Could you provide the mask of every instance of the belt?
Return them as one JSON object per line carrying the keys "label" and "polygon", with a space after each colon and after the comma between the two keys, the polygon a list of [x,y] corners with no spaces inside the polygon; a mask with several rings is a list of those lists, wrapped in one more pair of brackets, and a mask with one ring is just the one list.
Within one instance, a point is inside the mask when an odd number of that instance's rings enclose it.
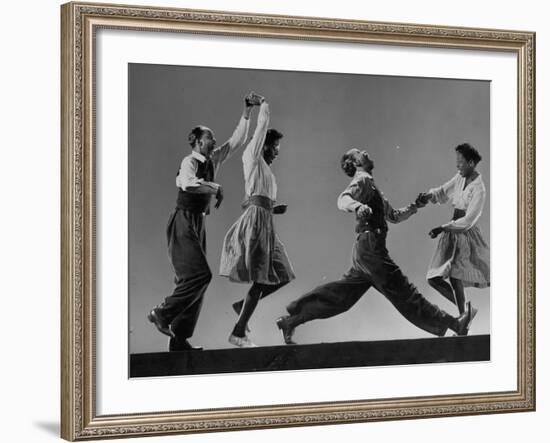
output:
{"label": "belt", "polygon": [[184,212],[187,213],[195,215],[200,215],[204,216],[209,214],[209,207],[205,210],[201,210],[196,208],[191,208],[178,205],[177,204],[175,210],[179,210]]}
{"label": "belt", "polygon": [[366,227],[359,230],[359,233],[368,233],[370,232],[379,235],[387,232],[387,229],[377,228],[370,228]]}
{"label": "belt", "polygon": [[268,197],[260,195],[255,195],[246,198],[241,205],[244,210],[250,206],[256,206],[261,207],[267,210],[272,211],[275,202]]}

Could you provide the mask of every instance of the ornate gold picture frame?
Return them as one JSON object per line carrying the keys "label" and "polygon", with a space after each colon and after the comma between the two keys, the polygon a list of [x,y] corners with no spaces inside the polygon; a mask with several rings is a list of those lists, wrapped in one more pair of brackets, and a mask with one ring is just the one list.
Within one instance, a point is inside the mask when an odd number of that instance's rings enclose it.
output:
{"label": "ornate gold picture frame", "polygon": [[[529,411],[535,410],[535,34],[530,32],[371,22],[320,18],[276,16],[228,12],[173,9],[73,2],[61,6],[62,39],[61,43],[62,107],[61,123],[62,157],[62,218],[61,393],[61,436],[70,441],[105,438],[205,432],[435,417]],[[516,347],[516,389],[445,395],[427,395],[384,398],[348,399],[269,405],[264,404],[217,408],[213,407],[145,412],[128,410],[115,414],[98,414],[97,354],[96,253],[102,246],[96,234],[96,217],[99,203],[96,198],[96,186],[101,178],[96,168],[96,93],[99,81],[96,70],[96,34],[103,29],[125,32],[155,32],[213,36],[228,38],[254,38],[366,45],[383,45],[387,47],[468,50],[513,54],[517,60],[517,191],[517,289],[510,288],[517,300],[517,340]]]}

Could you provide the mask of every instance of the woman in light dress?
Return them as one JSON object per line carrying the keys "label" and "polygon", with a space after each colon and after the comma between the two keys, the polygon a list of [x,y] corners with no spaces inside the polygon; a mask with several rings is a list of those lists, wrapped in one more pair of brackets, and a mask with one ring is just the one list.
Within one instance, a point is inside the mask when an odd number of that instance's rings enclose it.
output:
{"label": "woman in light dress", "polygon": [[466,300],[464,288],[469,287],[484,288],[490,286],[490,260],[489,247],[477,225],[482,213],[487,192],[481,175],[475,168],[482,159],[477,150],[467,143],[455,147],[458,173],[450,180],[441,186],[424,193],[424,201],[441,204],[450,203],[454,210],[451,221],[431,230],[429,234],[432,239],[441,235],[431,261],[427,275],[428,283],[446,298],[456,305],[461,314],[467,309],[471,309],[472,319],[478,311]]}
{"label": "woman in light dress", "polygon": [[228,231],[224,239],[220,267],[220,275],[227,276],[232,282],[253,283],[244,299],[233,303],[233,308],[239,317],[229,337],[229,343],[239,347],[256,347],[247,334],[249,321],[260,299],[280,289],[295,277],[284,247],[274,231],[273,214],[285,214],[287,205],[276,205],[277,191],[277,183],[270,166],[278,155],[283,134],[274,129],[268,129],[269,121],[269,105],[262,96],[255,96],[260,105],[256,130],[242,157],[246,196],[243,205],[244,212]]}

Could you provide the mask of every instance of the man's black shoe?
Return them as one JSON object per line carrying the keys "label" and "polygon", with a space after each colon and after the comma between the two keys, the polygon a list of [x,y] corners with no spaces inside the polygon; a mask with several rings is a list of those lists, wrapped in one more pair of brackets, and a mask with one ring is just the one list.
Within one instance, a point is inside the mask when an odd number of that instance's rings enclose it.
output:
{"label": "man's black shoe", "polygon": [[175,352],[184,351],[201,351],[204,349],[201,347],[195,347],[190,344],[187,339],[181,338],[173,337],[170,339],[169,346],[169,351],[172,352],[177,351]]}
{"label": "man's black shoe", "polygon": [[288,320],[291,317],[286,316],[278,318],[276,322],[277,327],[281,330],[285,344],[297,344],[292,340],[295,328],[290,325]]}
{"label": "man's black shoe", "polygon": [[170,328],[170,324],[164,319],[160,313],[158,308],[154,308],[147,314],[147,319],[152,323],[153,323],[159,332],[170,337],[174,337],[174,335]]}
{"label": "man's black shoe", "polygon": [[458,336],[464,336],[468,335],[469,330],[472,321],[478,310],[473,311],[470,302],[466,306],[466,310],[457,319],[457,330],[455,331]]}

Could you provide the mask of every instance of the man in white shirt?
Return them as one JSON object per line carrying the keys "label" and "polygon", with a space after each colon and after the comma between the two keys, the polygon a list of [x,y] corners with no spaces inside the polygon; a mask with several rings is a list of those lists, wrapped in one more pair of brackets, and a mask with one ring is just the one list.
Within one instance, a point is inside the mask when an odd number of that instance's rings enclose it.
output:
{"label": "man in white shirt", "polygon": [[198,126],[192,129],[188,137],[192,152],[183,159],[176,180],[178,191],[176,207],[170,216],[167,228],[168,251],[175,274],[175,288],[172,294],[165,298],[164,302],[153,308],[147,316],[160,332],[170,337],[169,351],[183,351],[196,349],[187,341],[193,334],[199,315],[205,291],[211,281],[212,275],[206,256],[206,238],[204,218],[208,213],[212,195],[216,198],[215,208],[219,207],[223,199],[223,187],[214,181],[216,173],[223,162],[244,145],[248,134],[250,113],[253,107],[259,104],[259,99],[253,92],[245,96],[243,113],[236,128],[229,140],[217,148],[213,131],[205,126]]}

